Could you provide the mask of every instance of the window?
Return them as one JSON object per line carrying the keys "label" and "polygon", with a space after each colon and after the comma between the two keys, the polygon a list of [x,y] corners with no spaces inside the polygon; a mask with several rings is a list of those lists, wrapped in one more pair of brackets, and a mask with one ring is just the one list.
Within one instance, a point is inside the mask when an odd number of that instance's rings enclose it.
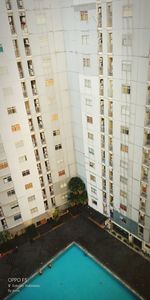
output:
{"label": "window", "polygon": [[31,183],[29,183],[25,185],[25,188],[26,190],[32,188],[33,186],[33,184]]}
{"label": "window", "polygon": [[24,170],[26,171],[22,171],[22,176],[26,176],[30,174],[30,171],[28,170]]}
{"label": "window", "polygon": [[38,208],[36,207],[35,207],[30,210],[31,214],[38,212]]}
{"label": "window", "polygon": [[89,116],[87,116],[87,123],[93,124],[93,118]]}
{"label": "window", "polygon": [[129,133],[129,128],[127,127],[121,126],[121,133],[124,134],[128,135]]}
{"label": "window", "polygon": [[129,72],[131,72],[131,63],[129,62],[122,62],[122,71]]}
{"label": "window", "polygon": [[19,207],[18,202],[15,202],[11,204],[11,206],[12,204],[11,209],[15,209],[15,208]]}
{"label": "window", "polygon": [[12,132],[20,131],[21,130],[20,125],[21,124],[14,124],[16,125],[12,125],[11,128]]}
{"label": "window", "polygon": [[128,179],[123,176],[120,176],[120,182],[124,184],[127,184],[128,180]]}
{"label": "window", "polygon": [[55,150],[58,150],[62,149],[62,145],[60,144],[56,145],[55,146]]}
{"label": "window", "polygon": [[21,219],[21,214],[20,213],[14,216],[14,220],[16,221],[20,219]]}
{"label": "window", "polygon": [[122,41],[122,45],[128,47],[126,46],[131,46],[132,44],[132,35],[130,34],[125,34],[124,36],[123,34]]}
{"label": "window", "polygon": [[129,85],[122,85],[122,93],[125,94],[130,94],[130,91],[131,89]]}
{"label": "window", "polygon": [[90,67],[90,58],[83,58],[83,67]]}
{"label": "window", "polygon": [[90,180],[96,182],[96,177],[94,175],[90,175]]}
{"label": "window", "polygon": [[45,80],[45,85],[46,87],[53,86],[54,82],[54,80],[52,79],[49,79]]}
{"label": "window", "polygon": [[65,170],[62,170],[58,172],[58,175],[61,176],[65,175]]}
{"label": "window", "polygon": [[97,201],[93,199],[92,198],[92,203],[95,205],[97,205]]}
{"label": "window", "polygon": [[20,156],[19,159],[20,164],[21,163],[27,161],[27,156],[25,154],[24,156]]}
{"label": "window", "polygon": [[19,140],[19,141],[15,143],[16,148],[20,148],[20,147],[24,146],[24,144],[23,140]]}
{"label": "window", "polygon": [[80,20],[83,21],[88,21],[88,11],[80,11]]}
{"label": "window", "polygon": [[37,25],[44,25],[46,22],[46,18],[45,14],[38,14],[36,17],[36,21]]}
{"label": "window", "polygon": [[35,200],[35,195],[31,195],[33,196],[28,197],[28,202],[31,202]]}
{"label": "window", "polygon": [[0,162],[0,170],[4,169],[8,167],[8,163],[6,162]]}
{"label": "window", "polygon": [[127,5],[123,6],[123,17],[132,17],[132,6],[130,5]]}
{"label": "window", "polygon": [[86,98],[85,101],[87,106],[92,106],[92,99]]}
{"label": "window", "polygon": [[12,181],[12,179],[10,175],[8,176],[3,178],[3,180],[4,184],[5,184]]}
{"label": "window", "polygon": [[85,79],[84,82],[84,86],[88,88],[91,88],[91,80]]}
{"label": "window", "polygon": [[89,164],[89,165],[91,168],[95,168],[95,163],[90,161]]}
{"label": "window", "polygon": [[127,198],[127,192],[120,190],[120,196],[124,198]]}
{"label": "window", "polygon": [[93,155],[94,155],[94,149],[89,147],[88,150],[89,153]]}
{"label": "window", "polygon": [[120,167],[124,168],[125,169],[129,168],[128,167],[128,162],[121,160],[120,163]]}
{"label": "window", "polygon": [[127,207],[123,204],[120,204],[120,208],[125,211],[127,211]]}
{"label": "window", "polygon": [[57,161],[57,164],[63,163],[63,159],[61,159]]}
{"label": "window", "polygon": [[123,144],[121,144],[121,151],[124,152],[128,153],[128,146]]}
{"label": "window", "polygon": [[13,189],[9,190],[7,193],[8,198],[9,197],[15,194],[15,190]]}
{"label": "window", "polygon": [[53,131],[53,136],[61,135],[60,134],[60,130],[58,129]]}
{"label": "window", "polygon": [[129,116],[130,112],[130,110],[129,106],[126,105],[122,105],[121,108],[121,114],[124,115]]}
{"label": "window", "polygon": [[68,185],[65,183],[64,183],[60,185],[60,188],[64,188]]}
{"label": "window", "polygon": [[0,44],[0,53],[3,53],[3,47],[1,43]]}
{"label": "window", "polygon": [[51,121],[55,121],[58,120],[58,114],[55,114],[51,115]]}
{"label": "window", "polygon": [[97,194],[97,190],[95,188],[91,187],[91,192],[95,194]]}
{"label": "window", "polygon": [[93,140],[94,140],[94,135],[92,133],[88,132],[88,139]]}
{"label": "window", "polygon": [[89,40],[89,35],[85,34],[81,36],[82,41],[82,45],[87,45]]}

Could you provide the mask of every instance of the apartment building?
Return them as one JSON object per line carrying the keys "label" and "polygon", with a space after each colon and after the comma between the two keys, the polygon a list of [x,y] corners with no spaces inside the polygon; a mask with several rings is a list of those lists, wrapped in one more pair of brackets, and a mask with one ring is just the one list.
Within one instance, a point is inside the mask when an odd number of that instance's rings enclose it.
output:
{"label": "apartment building", "polygon": [[[150,22],[148,12],[150,8],[149,1],[103,1],[97,1],[98,56],[99,80],[99,108],[100,150],[99,154],[101,161],[100,173],[101,177],[99,183],[101,190],[101,198],[97,197],[95,202],[91,199],[92,207],[99,210],[111,219],[115,229],[119,227],[122,234],[145,251],[150,252],[150,173],[149,169],[150,165],[150,126],[149,86],[150,74]],[[102,203],[100,208],[99,200]]]}
{"label": "apartment building", "polygon": [[3,0],[0,4],[0,25],[1,29],[0,34],[0,108],[1,115],[0,120],[0,154],[0,230],[9,229],[11,233],[20,232],[26,226],[32,223],[39,224],[45,222],[51,215],[55,207],[62,207],[66,204],[67,198],[67,183],[69,179],[76,174],[76,169],[73,145],[72,124],[70,109],[70,100],[67,69],[65,50],[65,42],[62,30],[63,26],[60,16],[61,7],[57,7],[58,3],[52,1],[55,8],[51,8],[51,1],[39,1]]}

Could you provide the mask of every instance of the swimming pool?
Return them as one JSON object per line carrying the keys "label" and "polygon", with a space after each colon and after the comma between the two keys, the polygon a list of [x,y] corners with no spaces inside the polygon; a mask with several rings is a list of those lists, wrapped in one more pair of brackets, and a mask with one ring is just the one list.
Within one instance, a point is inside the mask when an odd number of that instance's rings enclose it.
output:
{"label": "swimming pool", "polygon": [[127,300],[140,299],[130,291],[116,279],[99,264],[93,259],[83,250],[76,244],[73,244],[65,250],[59,255],[51,262],[51,268],[46,267],[43,271],[42,275],[37,275],[30,280],[26,285],[27,285],[14,295],[10,299],[17,300],[85,300]]}

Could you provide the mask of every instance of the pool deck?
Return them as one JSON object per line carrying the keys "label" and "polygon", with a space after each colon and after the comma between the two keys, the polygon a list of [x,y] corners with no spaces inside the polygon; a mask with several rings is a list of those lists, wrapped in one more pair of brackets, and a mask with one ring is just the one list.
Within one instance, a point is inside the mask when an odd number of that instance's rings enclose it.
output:
{"label": "pool deck", "polygon": [[[60,251],[74,241],[78,243],[112,272],[145,299],[150,300],[150,262],[149,262],[120,241],[111,235],[106,231],[95,224],[88,218],[87,210],[83,210],[79,215],[73,217],[69,214],[62,218],[62,224],[50,230],[48,223],[39,228],[41,235],[41,237],[33,242],[26,241],[25,243],[19,246],[18,251],[8,255],[0,259],[0,299],[3,299],[8,293],[8,278],[27,278],[37,271]],[[104,221],[103,217],[99,217],[95,214],[95,221],[99,223]]]}

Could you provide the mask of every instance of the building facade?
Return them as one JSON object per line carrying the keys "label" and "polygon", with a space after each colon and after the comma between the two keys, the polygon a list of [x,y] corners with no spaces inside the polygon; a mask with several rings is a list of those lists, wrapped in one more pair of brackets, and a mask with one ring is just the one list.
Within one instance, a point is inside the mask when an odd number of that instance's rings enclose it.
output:
{"label": "building facade", "polygon": [[94,1],[88,0],[43,0],[14,0],[6,1],[2,0],[1,5],[1,26],[0,45],[1,109],[0,125],[1,129],[1,167],[0,182],[1,192],[0,196],[1,218],[0,228],[16,230],[25,226],[32,222],[38,223],[48,217],[56,206],[61,206],[66,203],[67,191],[67,181],[74,175],[80,176],[86,184],[88,193],[89,205],[110,219],[115,229],[119,231],[127,238],[145,251],[150,252],[150,94],[150,22],[148,13],[150,8],[149,0]]}
{"label": "building facade", "polygon": [[1,214],[0,217],[0,230],[9,229],[12,233],[18,231],[33,222],[37,224],[44,222],[51,214],[55,207],[61,207],[67,202],[67,183],[69,179],[76,174],[76,170],[73,143],[70,96],[67,69],[65,47],[65,37],[62,31],[63,25],[60,16],[60,8],[54,0],[54,8],[49,1],[1,1],[0,17],[1,21],[0,46],[0,63],[1,101],[0,106],[1,116],[0,120],[1,136],[1,141],[0,190],[1,188],[0,201]]}

